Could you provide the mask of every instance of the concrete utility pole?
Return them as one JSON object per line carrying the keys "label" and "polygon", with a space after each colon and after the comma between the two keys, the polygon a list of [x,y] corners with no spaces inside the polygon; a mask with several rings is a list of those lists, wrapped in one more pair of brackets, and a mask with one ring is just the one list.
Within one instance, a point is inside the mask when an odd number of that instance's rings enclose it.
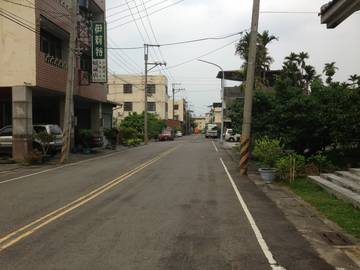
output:
{"label": "concrete utility pole", "polygon": [[221,99],[222,103],[221,112],[221,133],[220,142],[223,143],[224,131],[224,111],[225,107],[224,94],[224,86],[225,78],[224,71],[222,67],[214,63],[199,59],[197,60],[208,64],[213,65],[217,67],[221,70],[222,74],[221,85]]}
{"label": "concrete utility pole", "polygon": [[175,89],[176,85],[181,85],[181,83],[173,83],[172,86],[172,98],[173,102],[172,105],[173,103],[172,110],[172,115],[173,115],[172,119],[175,120],[175,108],[174,110],[175,104],[175,93],[180,91],[185,90],[185,88],[181,88]]}
{"label": "concrete utility pole", "polygon": [[[149,47],[160,47],[160,45],[158,45],[144,44],[144,53],[145,67],[145,71],[144,90],[144,144],[147,145],[149,140],[148,135],[148,119],[147,115],[148,111],[147,104],[148,106],[148,93],[147,88],[148,72],[157,66],[162,66],[162,65],[166,66],[166,63],[155,62],[153,63],[149,63],[148,60]],[[149,69],[148,70],[148,65],[152,65],[153,67]]]}
{"label": "concrete utility pole", "polygon": [[247,175],[249,155],[251,128],[252,111],[253,91],[255,80],[256,57],[259,16],[260,6],[260,0],[253,0],[253,9],[251,29],[249,49],[249,53],[247,73],[244,105],[243,120],[242,132],[241,136],[240,159],[240,175]]}
{"label": "concrete utility pole", "polygon": [[77,0],[72,0],[70,10],[70,17],[72,28],[70,34],[69,42],[68,59],[67,79],[66,88],[65,100],[64,117],[64,121],[63,125],[64,127],[63,140],[63,144],[61,152],[60,163],[64,163],[68,158],[70,150],[71,140],[72,125],[73,107],[74,79],[75,75],[75,56],[77,36],[77,14],[78,4]]}

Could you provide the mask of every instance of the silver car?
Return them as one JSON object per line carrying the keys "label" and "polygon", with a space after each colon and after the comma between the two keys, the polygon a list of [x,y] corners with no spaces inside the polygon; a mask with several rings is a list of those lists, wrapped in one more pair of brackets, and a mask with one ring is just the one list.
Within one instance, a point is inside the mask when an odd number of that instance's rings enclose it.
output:
{"label": "silver car", "polygon": [[[61,128],[57,125],[51,124],[37,124],[33,125],[34,133],[45,132],[54,136],[54,140],[50,142],[49,149],[49,154],[54,155],[61,150],[63,143],[63,136]],[[12,126],[6,126],[0,129],[0,154],[12,154]],[[41,142],[37,139],[33,139],[33,147],[37,149],[41,150]]]}

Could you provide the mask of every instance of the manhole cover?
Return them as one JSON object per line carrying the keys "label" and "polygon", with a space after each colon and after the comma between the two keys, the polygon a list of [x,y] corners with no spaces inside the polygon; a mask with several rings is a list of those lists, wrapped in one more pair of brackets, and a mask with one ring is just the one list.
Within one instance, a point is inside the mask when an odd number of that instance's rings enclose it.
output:
{"label": "manhole cover", "polygon": [[323,232],[321,233],[320,233],[323,239],[327,242],[332,245],[343,246],[353,245],[353,244],[348,238],[341,234],[336,232]]}

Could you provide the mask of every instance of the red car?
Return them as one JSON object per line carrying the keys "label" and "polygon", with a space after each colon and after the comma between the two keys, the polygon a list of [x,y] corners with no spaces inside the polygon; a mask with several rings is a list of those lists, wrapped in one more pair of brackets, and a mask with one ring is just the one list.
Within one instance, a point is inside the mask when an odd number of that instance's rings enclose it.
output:
{"label": "red car", "polygon": [[172,130],[166,129],[167,130],[163,130],[161,134],[159,134],[158,139],[159,137],[159,141],[167,141],[174,140],[174,134]]}

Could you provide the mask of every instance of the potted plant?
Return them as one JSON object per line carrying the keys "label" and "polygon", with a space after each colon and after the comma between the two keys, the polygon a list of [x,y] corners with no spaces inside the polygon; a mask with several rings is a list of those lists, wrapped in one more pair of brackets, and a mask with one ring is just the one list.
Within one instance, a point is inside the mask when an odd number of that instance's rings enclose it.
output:
{"label": "potted plant", "polygon": [[90,154],[91,152],[91,151],[90,147],[93,134],[92,136],[92,131],[88,129],[83,129],[79,130],[79,137],[80,143],[83,148],[83,153],[86,154]]}
{"label": "potted plant", "polygon": [[275,167],[277,161],[283,154],[283,148],[279,139],[271,139],[266,136],[255,140],[255,146],[253,152],[253,156],[261,163],[259,170],[260,175],[263,180],[267,183],[271,183],[276,179],[277,170]]}
{"label": "potted plant", "polygon": [[42,162],[48,161],[50,157],[50,155],[48,155],[48,152],[50,147],[50,143],[54,141],[55,137],[54,135],[50,134],[45,131],[41,131],[43,132],[35,132],[33,136],[35,141],[35,149],[37,149],[41,151],[41,156]]}
{"label": "potted plant", "polygon": [[110,128],[112,129],[105,129],[104,131],[104,135],[110,145],[111,148],[114,149],[116,148],[118,132],[118,130],[114,128]]}

